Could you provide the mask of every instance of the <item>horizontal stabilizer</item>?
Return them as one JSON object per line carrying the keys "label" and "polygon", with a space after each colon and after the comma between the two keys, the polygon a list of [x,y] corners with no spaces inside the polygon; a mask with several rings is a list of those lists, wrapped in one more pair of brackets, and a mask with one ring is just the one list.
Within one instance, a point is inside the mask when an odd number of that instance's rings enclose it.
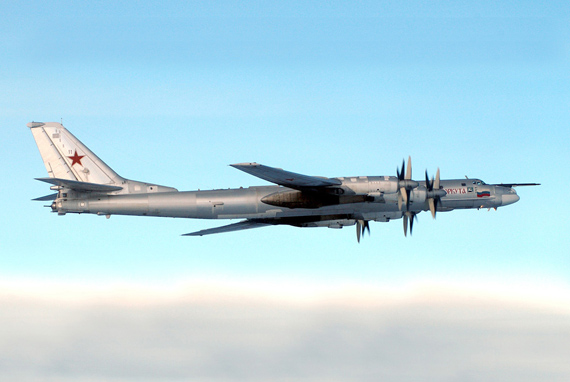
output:
{"label": "horizontal stabilizer", "polygon": [[47,195],[42,197],[39,197],[31,200],[35,201],[49,201],[57,199],[58,193],[54,193],[54,194]]}
{"label": "horizontal stabilizer", "polygon": [[240,163],[229,165],[231,166],[245,172],[257,177],[276,184],[300,190],[308,188],[333,186],[337,186],[343,183],[337,179],[325,178],[305,175],[292,172],[277,168],[270,167],[256,163]]}
{"label": "horizontal stabilizer", "polygon": [[66,179],[56,178],[36,178],[36,180],[52,184],[57,186],[61,186],[75,191],[84,192],[101,192],[105,193],[110,192],[119,191],[123,189],[122,187],[93,183],[83,182]]}
{"label": "horizontal stabilizer", "polygon": [[202,230],[195,232],[184,234],[181,236],[200,236],[219,233],[231,232],[241,230],[263,227],[271,225],[271,224],[250,220],[245,220],[240,222],[218,227],[207,229]]}

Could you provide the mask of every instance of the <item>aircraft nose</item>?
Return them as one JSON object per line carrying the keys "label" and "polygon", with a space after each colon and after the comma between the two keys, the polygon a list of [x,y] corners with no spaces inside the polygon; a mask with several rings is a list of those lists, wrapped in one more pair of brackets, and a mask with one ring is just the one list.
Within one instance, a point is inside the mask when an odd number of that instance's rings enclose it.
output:
{"label": "aircraft nose", "polygon": [[512,204],[520,200],[520,198],[516,193],[512,193],[510,194],[503,194],[502,197],[502,206],[504,206]]}

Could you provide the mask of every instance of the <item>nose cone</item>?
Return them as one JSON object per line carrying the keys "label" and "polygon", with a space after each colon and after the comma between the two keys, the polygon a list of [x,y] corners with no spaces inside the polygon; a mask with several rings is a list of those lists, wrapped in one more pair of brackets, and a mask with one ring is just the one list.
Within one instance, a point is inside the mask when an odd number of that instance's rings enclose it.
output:
{"label": "nose cone", "polygon": [[511,193],[509,194],[503,194],[502,197],[502,206],[504,206],[512,204],[520,200],[520,197],[515,193]]}

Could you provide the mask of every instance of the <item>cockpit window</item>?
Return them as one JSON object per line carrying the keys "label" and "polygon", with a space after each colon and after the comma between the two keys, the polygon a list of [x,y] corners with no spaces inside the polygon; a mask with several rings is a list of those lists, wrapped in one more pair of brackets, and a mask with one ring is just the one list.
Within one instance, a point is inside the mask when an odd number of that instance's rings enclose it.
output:
{"label": "cockpit window", "polygon": [[478,185],[486,185],[486,183],[485,182],[480,180],[475,180],[477,181],[473,181],[473,184]]}

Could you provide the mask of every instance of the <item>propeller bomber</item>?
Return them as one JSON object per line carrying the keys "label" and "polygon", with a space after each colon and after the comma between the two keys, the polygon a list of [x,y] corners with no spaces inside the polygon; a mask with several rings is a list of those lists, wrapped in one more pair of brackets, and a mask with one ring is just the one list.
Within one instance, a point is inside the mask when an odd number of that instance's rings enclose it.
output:
{"label": "propeller bomber", "polygon": [[413,181],[411,158],[396,171],[396,176],[362,176],[329,178],[304,175],[255,163],[241,163],[230,166],[274,184],[223,190],[187,191],[181,192],[174,188],[126,179],[117,174],[64,127],[56,122],[32,122],[27,125],[33,134],[49,176],[38,180],[49,183],[56,193],[35,199],[40,201],[52,200],[51,209],[59,215],[70,213],[88,213],[106,216],[125,215],[205,219],[242,219],[236,223],[190,233],[183,236],[199,236],[276,225],[289,225],[299,227],[318,227],[341,228],[355,224],[358,242],[365,232],[370,233],[370,221],[383,222],[403,218],[404,235],[413,231],[413,224],[420,212],[429,210],[434,219],[437,212],[476,208],[495,208],[516,203],[520,199],[513,187],[539,185],[532,183],[487,184],[479,179],[461,179],[441,180],[439,168],[431,180],[426,170],[425,181]]}

